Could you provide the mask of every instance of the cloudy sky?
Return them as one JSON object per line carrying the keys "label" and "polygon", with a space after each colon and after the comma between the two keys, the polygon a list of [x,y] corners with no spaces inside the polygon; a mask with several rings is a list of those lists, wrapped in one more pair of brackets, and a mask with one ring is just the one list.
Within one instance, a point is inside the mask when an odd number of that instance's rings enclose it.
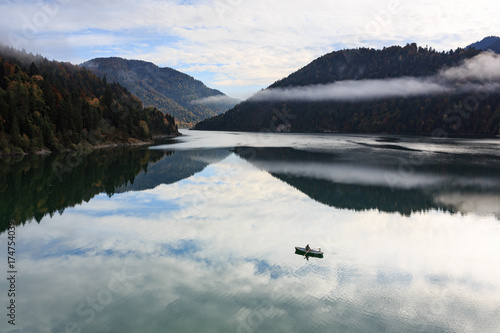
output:
{"label": "cloudy sky", "polygon": [[317,57],[335,50],[357,47],[380,47],[412,42],[442,50],[466,46],[489,35],[498,35],[495,13],[500,7],[494,0],[456,1],[433,0],[429,1],[375,0],[332,1],[320,0],[312,2],[292,0],[184,0],[109,0],[105,1],[97,0],[0,0],[0,11],[4,14],[0,23],[0,42],[57,60],[78,63],[97,57],[118,56],[130,59],[141,59],[180,70],[233,97],[244,98],[301,68]]}

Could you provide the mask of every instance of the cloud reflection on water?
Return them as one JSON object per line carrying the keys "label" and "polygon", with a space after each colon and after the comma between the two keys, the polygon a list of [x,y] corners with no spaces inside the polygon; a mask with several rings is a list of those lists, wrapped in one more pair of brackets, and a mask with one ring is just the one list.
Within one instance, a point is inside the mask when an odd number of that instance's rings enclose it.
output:
{"label": "cloud reflection on water", "polygon": [[[45,217],[40,224],[29,224],[19,228],[19,265],[23,268],[18,285],[24,289],[20,300],[19,329],[26,332],[64,331],[66,323],[75,323],[83,332],[110,331],[117,332],[200,331],[257,331],[261,332],[317,330],[370,331],[495,331],[500,310],[500,269],[498,261],[500,230],[497,220],[493,216],[460,215],[431,211],[404,216],[371,210],[361,211],[339,209],[321,204],[235,155],[231,156],[184,180],[144,191],[117,194],[110,198],[102,194],[76,208],[68,208],[62,216]],[[125,286],[112,292],[112,300],[90,320],[88,300],[107,288],[115,273],[125,268],[131,277]],[[325,259],[307,261],[293,253],[293,247],[307,242],[325,250]],[[193,199],[201,193],[208,193],[202,206],[195,205]],[[39,257],[40,252],[52,245],[51,256]],[[268,316],[258,310],[267,309]]]}

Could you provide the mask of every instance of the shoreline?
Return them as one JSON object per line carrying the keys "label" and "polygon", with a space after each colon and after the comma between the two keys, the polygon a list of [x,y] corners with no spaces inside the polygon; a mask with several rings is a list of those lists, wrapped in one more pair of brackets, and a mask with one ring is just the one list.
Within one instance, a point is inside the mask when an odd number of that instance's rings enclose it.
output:
{"label": "shoreline", "polygon": [[155,143],[155,140],[162,139],[172,139],[183,135],[180,133],[178,134],[167,134],[157,135],[153,136],[152,140],[148,141],[142,141],[138,139],[133,138],[129,138],[130,141],[126,142],[112,142],[104,143],[96,145],[84,144],[79,144],[76,149],[65,149],[61,151],[57,152],[52,151],[46,148],[44,148],[35,152],[12,153],[6,154],[0,151],[0,159],[4,157],[15,156],[38,155],[42,156],[47,155],[54,153],[60,153],[88,151],[91,150],[98,149],[130,147],[137,147],[151,145]]}
{"label": "shoreline", "polygon": [[330,131],[261,131],[247,130],[225,129],[202,129],[190,128],[189,130],[204,132],[231,132],[242,133],[269,134],[298,134],[296,135],[305,134],[319,134],[346,135],[363,135],[386,136],[406,136],[410,137],[435,138],[448,138],[453,139],[453,138],[476,139],[500,139],[500,134],[496,135],[491,135],[487,136],[483,135],[466,134],[462,134],[444,133],[446,135],[441,136],[431,133],[421,133],[417,134],[413,133],[406,133],[378,132],[352,132]]}

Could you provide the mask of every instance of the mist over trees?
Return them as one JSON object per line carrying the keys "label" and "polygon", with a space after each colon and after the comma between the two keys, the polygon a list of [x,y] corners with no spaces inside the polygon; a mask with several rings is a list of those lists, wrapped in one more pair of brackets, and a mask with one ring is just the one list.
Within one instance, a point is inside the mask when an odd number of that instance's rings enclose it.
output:
{"label": "mist over trees", "polygon": [[197,124],[195,128],[202,130],[279,131],[304,132],[335,132],[384,133],[430,135],[437,131],[453,135],[495,136],[500,134],[500,94],[498,90],[470,91],[447,93],[435,93],[427,95],[394,97],[366,98],[362,99],[347,96],[342,100],[273,100],[259,99],[259,94],[265,96],[269,92],[346,82],[359,82],[360,87],[368,82],[383,82],[401,78],[418,78],[436,77],[439,72],[458,65],[482,52],[473,48],[452,50],[445,52],[438,52],[430,48],[419,47],[415,44],[409,44],[404,47],[394,46],[379,50],[364,48],[332,52],[319,58],[287,77],[274,83],[267,89],[219,116],[211,118]]}
{"label": "mist over trees", "polygon": [[86,146],[93,146],[114,143],[131,143],[151,140],[154,135],[179,135],[173,117],[152,108],[143,109],[142,102],[125,88],[115,82],[111,84],[86,70],[68,63],[50,61],[40,56],[4,47],[0,49],[0,153],[6,154],[36,152],[43,150],[58,151]]}

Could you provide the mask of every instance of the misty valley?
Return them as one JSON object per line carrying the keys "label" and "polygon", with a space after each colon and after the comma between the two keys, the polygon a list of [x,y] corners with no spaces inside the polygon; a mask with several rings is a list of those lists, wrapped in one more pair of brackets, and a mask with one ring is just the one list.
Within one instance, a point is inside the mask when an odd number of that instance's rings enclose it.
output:
{"label": "misty valley", "polygon": [[[1,160],[1,242],[7,239],[10,222],[16,225],[17,274],[17,323],[5,332],[99,332],[104,327],[113,332],[277,332],[331,331],[352,332],[492,332],[497,328],[500,309],[500,268],[498,264],[500,229],[500,159],[498,140],[388,135],[369,135],[207,132],[181,130],[182,136],[162,141],[148,147],[125,147],[42,155],[10,156]],[[308,244],[324,253],[322,259],[295,254],[294,247]],[[0,288],[7,291],[9,280],[0,281]]]}

